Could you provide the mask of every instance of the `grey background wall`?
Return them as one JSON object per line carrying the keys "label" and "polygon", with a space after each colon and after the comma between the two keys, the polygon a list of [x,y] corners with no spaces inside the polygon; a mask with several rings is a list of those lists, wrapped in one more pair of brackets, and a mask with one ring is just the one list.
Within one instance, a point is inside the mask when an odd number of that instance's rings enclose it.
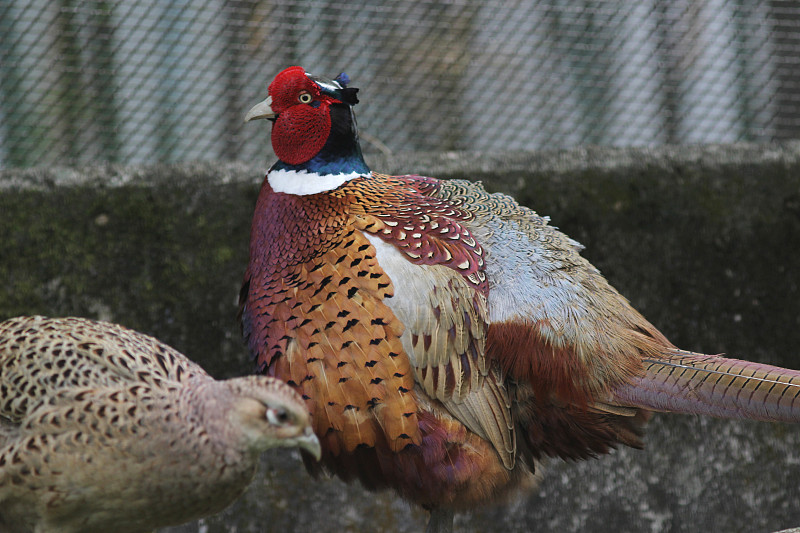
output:
{"label": "grey background wall", "polygon": [[[585,254],[637,308],[680,347],[800,368],[800,269],[800,143],[617,149],[590,148],[552,152],[406,154],[369,160],[375,170],[479,179],[490,189],[511,193],[586,246]],[[219,378],[249,372],[250,364],[235,321],[237,292],[247,258],[250,218],[265,166],[211,162],[165,166],[125,166],[53,167],[0,171],[0,319],[22,314],[79,315],[115,321],[153,335],[183,351]],[[619,450],[601,460],[575,464],[551,463],[538,490],[503,506],[458,517],[459,531],[771,531],[800,524],[800,431],[799,427],[660,415],[650,423],[646,451]],[[245,497],[223,514],[172,531],[420,531],[426,516],[387,493],[375,495],[334,480],[311,480],[292,453],[267,454],[259,476]]]}

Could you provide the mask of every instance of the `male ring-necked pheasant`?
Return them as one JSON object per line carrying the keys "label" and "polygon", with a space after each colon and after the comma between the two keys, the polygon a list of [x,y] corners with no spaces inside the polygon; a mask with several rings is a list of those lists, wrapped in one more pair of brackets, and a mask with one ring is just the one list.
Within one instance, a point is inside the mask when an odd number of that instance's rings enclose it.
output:
{"label": "male ring-necked pheasant", "polygon": [[[800,372],[679,350],[627,302],[579,252],[581,246],[505,194],[488,194],[479,184],[458,180],[443,181],[418,175],[390,176],[371,172],[362,158],[352,106],[358,101],[344,74],[332,81],[308,75],[300,66],[282,70],[268,87],[268,98],[248,111],[246,120],[265,118],[272,120],[272,144],[279,161],[269,169],[257,202],[252,227],[249,264],[241,294],[243,331],[260,372],[284,379],[304,397],[323,448],[322,466],[346,480],[358,479],[369,489],[389,488],[432,511],[429,529],[451,529],[453,512],[497,500],[522,484],[542,457],[581,459],[608,452],[615,445],[641,446],[640,429],[652,410],[774,421],[800,421]],[[312,472],[320,467],[308,460]]]}

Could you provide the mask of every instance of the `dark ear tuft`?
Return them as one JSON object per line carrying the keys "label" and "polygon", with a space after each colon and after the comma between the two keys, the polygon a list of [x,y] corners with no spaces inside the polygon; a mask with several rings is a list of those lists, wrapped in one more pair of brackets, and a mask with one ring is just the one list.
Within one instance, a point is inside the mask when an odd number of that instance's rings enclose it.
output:
{"label": "dark ear tuft", "polygon": [[356,105],[359,101],[357,97],[358,88],[344,88],[339,91],[341,94],[341,100],[345,103],[351,105]]}

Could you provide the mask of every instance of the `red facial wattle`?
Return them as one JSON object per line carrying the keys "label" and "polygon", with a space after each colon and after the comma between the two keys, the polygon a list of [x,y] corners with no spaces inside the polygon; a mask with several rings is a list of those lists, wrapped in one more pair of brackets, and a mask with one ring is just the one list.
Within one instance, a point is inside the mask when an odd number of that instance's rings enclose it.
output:
{"label": "red facial wattle", "polygon": [[[270,85],[269,92],[272,102],[272,111],[278,115],[273,124],[271,138],[274,151],[280,160],[291,165],[297,165],[308,161],[321,151],[327,140],[331,130],[330,104],[337,101],[321,93],[318,86],[309,78],[301,67],[290,67],[281,72]],[[303,102],[300,95],[310,95],[310,102]]]}
{"label": "red facial wattle", "polygon": [[327,103],[321,103],[317,108],[304,104],[296,105],[281,113],[274,122],[271,137],[273,149],[280,160],[291,165],[296,165],[308,161],[321,151],[327,140],[331,129],[331,119]]}

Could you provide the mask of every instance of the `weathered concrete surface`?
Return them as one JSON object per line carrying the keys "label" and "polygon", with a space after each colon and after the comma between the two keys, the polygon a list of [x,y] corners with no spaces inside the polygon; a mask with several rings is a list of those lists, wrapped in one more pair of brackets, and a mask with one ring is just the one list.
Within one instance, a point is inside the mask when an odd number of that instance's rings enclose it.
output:
{"label": "weathered concrete surface", "polygon": [[[489,189],[510,192],[586,246],[585,255],[654,323],[681,347],[800,368],[800,142],[792,144],[643,149],[594,149],[522,154],[405,154],[372,163],[376,170],[481,179]],[[181,166],[60,168],[0,172],[0,319],[21,314],[82,315],[115,321],[154,335],[188,354],[219,378],[249,371],[249,363],[235,321],[237,291],[246,260],[250,218],[264,168],[237,164],[198,164]],[[525,495],[506,506],[459,516],[456,524],[459,531],[655,531],[773,531],[800,525],[800,427],[661,415],[649,425],[646,451],[619,450],[600,460],[574,464],[551,462],[538,492]],[[247,494],[223,514],[172,531],[419,531],[426,517],[386,493],[376,495],[334,480],[311,480],[292,453],[267,454],[261,473]]]}

